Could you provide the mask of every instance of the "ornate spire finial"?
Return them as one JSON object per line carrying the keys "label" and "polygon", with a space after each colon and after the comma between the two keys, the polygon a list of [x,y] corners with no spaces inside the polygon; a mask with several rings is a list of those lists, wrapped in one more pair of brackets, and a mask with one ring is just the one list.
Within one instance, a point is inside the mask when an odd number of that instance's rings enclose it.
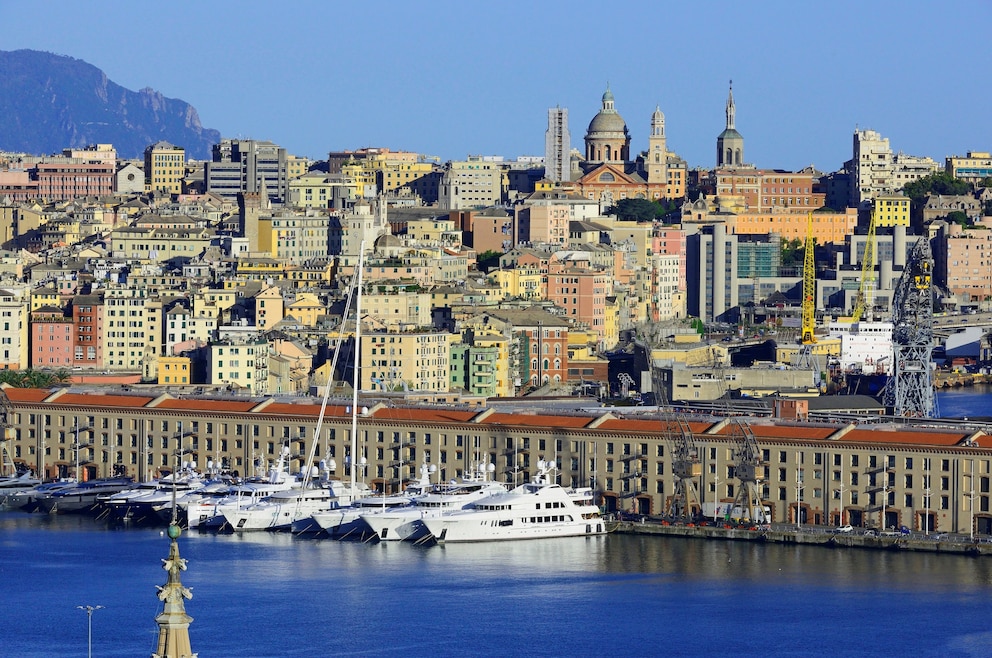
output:
{"label": "ornate spire finial", "polygon": [[181,582],[181,572],[186,570],[186,560],[180,557],[177,540],[181,533],[181,529],[178,524],[173,523],[168,526],[168,535],[171,541],[169,556],[162,560],[163,567],[168,573],[167,583],[163,586],[157,587],[158,597],[164,604],[163,611],[155,618],[159,628],[158,647],[152,658],[194,658],[198,655],[192,652],[188,630],[193,618],[186,614],[183,602],[192,598],[191,589],[183,586]]}

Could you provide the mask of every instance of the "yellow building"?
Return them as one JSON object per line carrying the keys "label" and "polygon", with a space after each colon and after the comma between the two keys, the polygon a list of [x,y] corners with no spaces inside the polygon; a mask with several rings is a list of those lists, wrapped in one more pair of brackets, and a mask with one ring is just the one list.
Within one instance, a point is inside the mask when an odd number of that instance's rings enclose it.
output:
{"label": "yellow building", "polygon": [[488,275],[489,280],[498,286],[503,292],[504,298],[541,299],[545,297],[542,274],[537,268],[511,268],[491,271]]}
{"label": "yellow building", "polygon": [[32,291],[30,297],[30,311],[33,312],[42,307],[49,306],[61,308],[62,304],[62,300],[57,290],[50,287],[42,287]]}
{"label": "yellow building", "polygon": [[325,213],[306,215],[282,211],[275,215],[258,218],[258,247],[260,252],[286,263],[300,264],[327,256],[329,225],[328,217]]}
{"label": "yellow building", "polygon": [[354,181],[355,192],[357,197],[361,198],[372,195],[375,190],[377,176],[375,170],[369,167],[368,162],[354,162],[341,165],[341,175]]}
{"label": "yellow building", "polygon": [[182,182],[185,175],[185,149],[165,141],[160,141],[147,147],[144,152],[145,192],[163,192],[171,194],[182,194]]}
{"label": "yellow building", "polygon": [[211,244],[215,236],[214,230],[205,228],[183,229],[156,228],[152,229],[129,227],[115,229],[111,234],[114,255],[121,258],[149,263],[159,263],[174,258],[192,259],[205,251]]}
{"label": "yellow building", "polygon": [[462,242],[462,231],[455,228],[455,222],[449,219],[436,218],[432,219],[412,219],[407,222],[407,239],[424,244],[450,246],[460,246]]}
{"label": "yellow building", "polygon": [[365,390],[412,390],[445,391],[449,390],[449,355],[451,342],[456,337],[450,333],[419,332],[415,333],[374,333],[361,338],[360,389]]}
{"label": "yellow building", "polygon": [[327,309],[313,293],[301,293],[296,296],[295,301],[285,307],[285,315],[294,317],[303,325],[309,327],[315,327],[319,316],[327,313]]}
{"label": "yellow building", "polygon": [[431,326],[431,297],[429,293],[398,292],[390,294],[362,294],[363,315],[377,320],[389,330],[407,330]]}
{"label": "yellow building", "polygon": [[945,171],[956,178],[979,184],[984,179],[992,176],[992,152],[969,151],[966,156],[950,156],[945,159]]}
{"label": "yellow building", "polygon": [[291,181],[305,175],[307,172],[311,161],[306,157],[291,155],[287,155],[286,160],[286,165],[287,179]]}
{"label": "yellow building", "polygon": [[266,340],[260,338],[246,341],[220,341],[209,346],[208,383],[215,386],[226,386],[233,390],[247,390],[250,395],[265,395],[268,391],[268,367],[269,345]]}
{"label": "yellow building", "polygon": [[158,385],[184,385],[192,383],[191,374],[191,359],[187,357],[173,356],[158,356],[157,381]]}
{"label": "yellow building", "polygon": [[881,195],[873,198],[873,209],[876,227],[910,226],[910,198],[900,195]]}

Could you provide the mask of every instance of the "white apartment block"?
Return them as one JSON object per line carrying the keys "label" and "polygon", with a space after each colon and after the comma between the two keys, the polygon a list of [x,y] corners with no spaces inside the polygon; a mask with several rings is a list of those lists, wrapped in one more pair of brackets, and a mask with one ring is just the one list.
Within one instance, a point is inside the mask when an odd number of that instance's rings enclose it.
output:
{"label": "white apartment block", "polygon": [[504,199],[504,176],[502,168],[496,163],[477,160],[468,161],[451,161],[447,163],[441,180],[438,204],[440,209],[453,210],[489,207],[502,204]]}
{"label": "white apartment block", "polygon": [[937,171],[939,167],[938,163],[929,157],[910,156],[902,153],[893,154],[888,138],[884,138],[875,130],[858,130],[853,134],[853,156],[848,167],[850,174],[850,186],[849,207],[859,207],[880,195],[891,195],[901,190],[905,185]]}

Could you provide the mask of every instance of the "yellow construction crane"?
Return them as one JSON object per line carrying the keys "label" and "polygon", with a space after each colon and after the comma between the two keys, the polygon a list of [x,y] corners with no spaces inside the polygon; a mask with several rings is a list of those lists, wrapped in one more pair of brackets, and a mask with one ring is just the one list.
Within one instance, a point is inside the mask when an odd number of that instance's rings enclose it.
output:
{"label": "yellow construction crane", "polygon": [[872,305],[872,293],[874,286],[874,275],[876,239],[876,215],[873,207],[862,260],[862,270],[860,284],[856,299],[854,311],[852,315],[852,322],[859,322],[867,310],[870,316]]}
{"label": "yellow construction crane", "polygon": [[801,341],[803,345],[811,345],[816,343],[815,330],[815,265],[813,232],[812,213],[808,213],[808,219],[804,250],[803,285],[803,291],[801,325],[802,332]]}

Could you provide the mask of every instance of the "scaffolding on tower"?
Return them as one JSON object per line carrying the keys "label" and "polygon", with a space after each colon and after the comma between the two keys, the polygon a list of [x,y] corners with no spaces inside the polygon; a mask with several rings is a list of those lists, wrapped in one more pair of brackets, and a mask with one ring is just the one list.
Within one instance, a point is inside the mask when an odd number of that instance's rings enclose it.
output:
{"label": "scaffolding on tower", "polygon": [[932,351],[933,347],[933,300],[932,273],[934,261],[927,236],[923,236],[915,243],[906,267],[897,284],[893,298],[893,372],[883,393],[883,402],[897,416],[932,418],[936,413],[933,379]]}

